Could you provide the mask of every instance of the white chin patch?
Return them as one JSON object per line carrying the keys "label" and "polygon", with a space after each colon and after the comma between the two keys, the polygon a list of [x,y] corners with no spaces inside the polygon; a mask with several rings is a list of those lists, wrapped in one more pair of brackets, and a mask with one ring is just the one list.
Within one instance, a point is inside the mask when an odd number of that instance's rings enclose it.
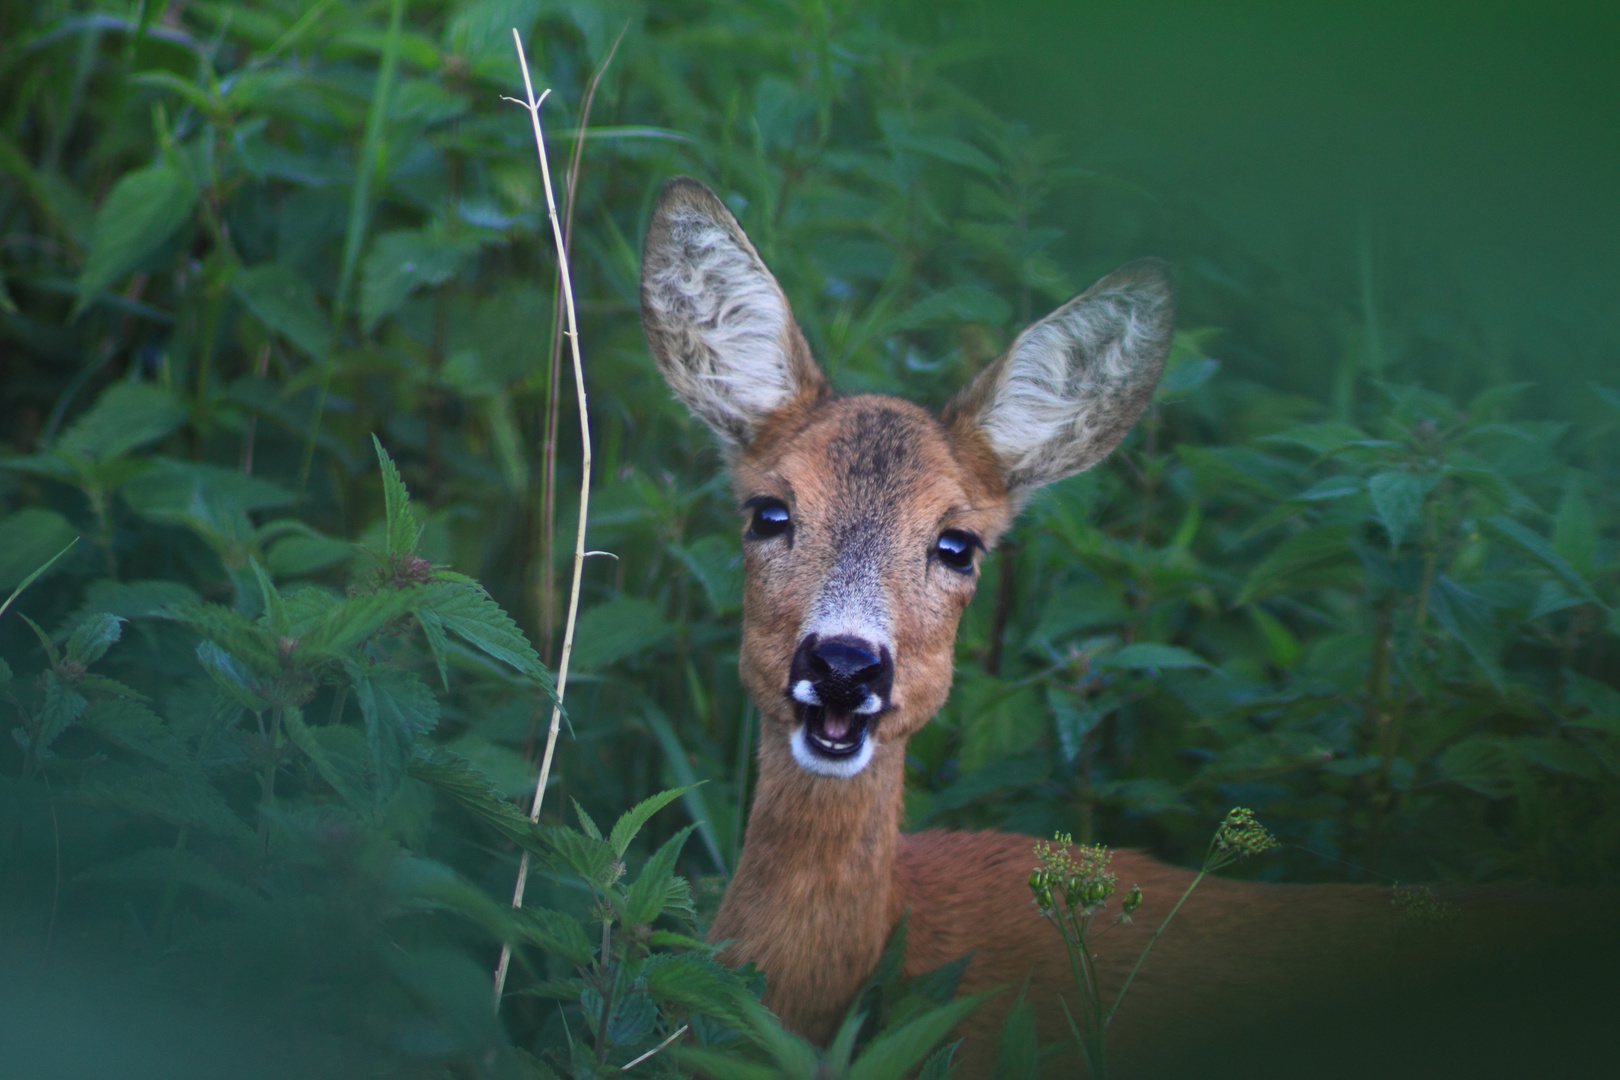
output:
{"label": "white chin patch", "polygon": [[802,704],[814,706],[818,706],[822,704],[811,682],[807,679],[801,679],[792,686],[792,698]]}
{"label": "white chin patch", "polygon": [[796,726],[790,739],[791,750],[796,761],[805,770],[817,775],[838,778],[849,778],[859,773],[868,765],[873,755],[874,740],[869,731],[858,750],[850,756],[842,758],[829,758],[815,751],[807,741],[803,723]]}

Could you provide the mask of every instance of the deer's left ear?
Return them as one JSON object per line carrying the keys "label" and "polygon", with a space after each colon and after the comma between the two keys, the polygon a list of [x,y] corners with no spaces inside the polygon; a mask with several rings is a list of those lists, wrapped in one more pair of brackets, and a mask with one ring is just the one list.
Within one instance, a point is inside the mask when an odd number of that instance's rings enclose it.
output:
{"label": "deer's left ear", "polygon": [[1141,260],[1119,269],[1020,334],[1007,353],[979,375],[946,409],[946,422],[978,429],[989,443],[1009,491],[1015,498],[1035,488],[1088,468],[1106,456],[1122,440],[1149,404],[1172,339],[1174,292],[1167,266],[1158,260]]}

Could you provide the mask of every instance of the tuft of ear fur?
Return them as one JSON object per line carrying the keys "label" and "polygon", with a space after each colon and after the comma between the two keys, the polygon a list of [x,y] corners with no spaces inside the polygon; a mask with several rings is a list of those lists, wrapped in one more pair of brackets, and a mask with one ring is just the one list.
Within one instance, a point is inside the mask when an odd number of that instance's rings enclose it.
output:
{"label": "tuft of ear fur", "polygon": [[643,250],[641,289],[643,327],[655,359],[673,393],[734,450],[746,447],[766,417],[803,395],[820,396],[827,392],[826,382],[794,320],[785,295],[730,212],[707,186],[689,177],[675,177],[664,184],[652,216]]}
{"label": "tuft of ear fur", "polygon": [[999,462],[1008,491],[1016,497],[1094,465],[1114,449],[1140,417],[1150,401],[1172,340],[1174,292],[1166,264],[1149,258],[1134,262],[1112,273],[1021,333],[1006,354],[981,373],[946,409],[947,423],[979,431]]}

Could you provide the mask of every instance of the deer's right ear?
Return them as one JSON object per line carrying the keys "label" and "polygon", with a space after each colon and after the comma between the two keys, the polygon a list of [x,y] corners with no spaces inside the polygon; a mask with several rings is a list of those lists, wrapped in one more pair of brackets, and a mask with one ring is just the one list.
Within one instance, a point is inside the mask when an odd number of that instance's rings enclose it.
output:
{"label": "deer's right ear", "polygon": [[643,327],[656,362],[674,394],[733,449],[747,448],[765,417],[800,397],[825,395],[828,386],[792,316],[785,295],[730,212],[707,186],[689,177],[675,177],[664,184],[650,222],[642,259],[641,298]]}

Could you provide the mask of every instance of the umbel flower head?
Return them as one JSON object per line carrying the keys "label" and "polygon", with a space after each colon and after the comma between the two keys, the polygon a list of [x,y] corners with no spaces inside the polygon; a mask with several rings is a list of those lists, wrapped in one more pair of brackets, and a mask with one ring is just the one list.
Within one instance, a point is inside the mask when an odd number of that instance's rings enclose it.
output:
{"label": "umbel flower head", "polygon": [[1111,854],[1106,848],[1098,846],[1081,846],[1075,855],[1071,834],[1055,833],[1053,842],[1038,841],[1033,849],[1039,863],[1029,877],[1029,885],[1036,903],[1044,914],[1051,914],[1058,899],[1068,911],[1080,910],[1082,914],[1091,914],[1100,909],[1114,892],[1117,878],[1109,869]]}
{"label": "umbel flower head", "polygon": [[1216,831],[1206,858],[1206,869],[1214,869],[1246,857],[1259,854],[1279,846],[1277,839],[1256,820],[1252,811],[1242,806],[1231,810]]}

